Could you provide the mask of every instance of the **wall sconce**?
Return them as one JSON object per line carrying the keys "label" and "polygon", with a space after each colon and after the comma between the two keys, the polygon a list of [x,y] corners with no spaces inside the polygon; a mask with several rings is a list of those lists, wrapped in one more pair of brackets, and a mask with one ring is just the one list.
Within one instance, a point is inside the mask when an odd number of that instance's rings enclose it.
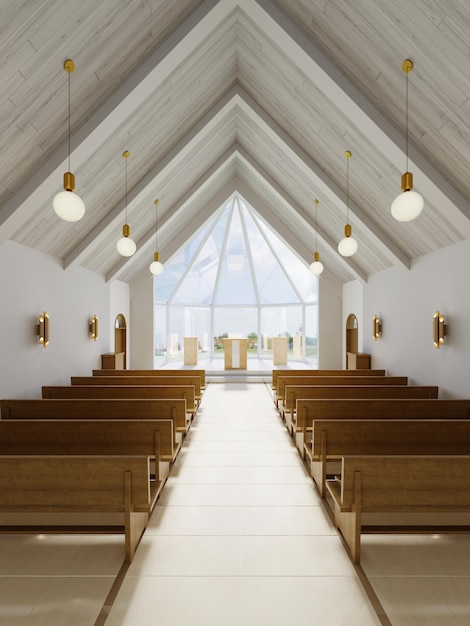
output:
{"label": "wall sconce", "polygon": [[44,348],[47,348],[49,344],[49,323],[50,319],[48,314],[45,312],[38,317],[37,333],[36,333],[39,337],[39,343],[43,345]]}
{"label": "wall sconce", "polygon": [[98,316],[94,315],[93,316],[90,321],[89,330],[92,339],[95,341],[98,339]]}
{"label": "wall sconce", "polygon": [[447,333],[447,326],[445,323],[445,316],[436,311],[433,317],[433,342],[436,349],[439,349],[441,345],[445,344],[445,336]]}
{"label": "wall sconce", "polygon": [[382,324],[381,320],[378,316],[374,315],[372,319],[373,319],[372,334],[373,340],[375,341],[381,337],[382,331]]}

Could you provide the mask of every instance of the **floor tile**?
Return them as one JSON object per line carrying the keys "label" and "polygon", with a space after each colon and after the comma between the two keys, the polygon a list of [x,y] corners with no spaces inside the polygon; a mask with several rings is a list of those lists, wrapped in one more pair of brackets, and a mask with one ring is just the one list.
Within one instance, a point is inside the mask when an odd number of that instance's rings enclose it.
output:
{"label": "floor tile", "polygon": [[137,552],[129,569],[129,576],[241,576],[241,536],[163,536],[146,534],[142,539]]}
{"label": "floor tile", "polygon": [[156,534],[163,535],[239,535],[241,528],[240,509],[236,507],[192,506],[162,506],[158,505],[154,510],[146,530],[146,535],[152,535]]}
{"label": "floor tile", "polygon": [[139,625],[162,626],[243,626],[243,605],[241,600],[243,591],[242,578],[222,577],[179,577],[175,578],[159,577],[148,577],[136,578],[129,575],[124,582],[123,586],[106,622],[106,626],[135,626]]}
{"label": "floor tile", "polygon": [[324,625],[379,626],[380,623],[370,605],[360,584],[353,577],[330,577],[264,577],[244,578],[243,582],[244,626],[258,626],[266,624],[273,626],[284,626],[288,624]]}
{"label": "floor tile", "polygon": [[326,536],[241,536],[243,576],[354,576],[354,569],[338,536]]}
{"label": "floor tile", "polygon": [[246,535],[323,535],[327,534],[337,536],[336,530],[320,506],[279,507],[272,506],[258,507],[252,507],[241,507],[241,534]]}

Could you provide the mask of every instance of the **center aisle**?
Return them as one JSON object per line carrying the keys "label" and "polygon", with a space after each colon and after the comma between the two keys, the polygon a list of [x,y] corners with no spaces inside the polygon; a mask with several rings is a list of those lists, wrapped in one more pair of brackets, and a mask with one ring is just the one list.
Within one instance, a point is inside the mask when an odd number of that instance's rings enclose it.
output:
{"label": "center aisle", "polygon": [[274,406],[270,390],[262,383],[208,384],[200,409],[182,448],[106,622],[106,626],[133,626],[144,624],[164,626],[285,626],[292,623],[317,625],[336,624],[367,626],[380,624],[333,525],[322,508],[321,502]]}

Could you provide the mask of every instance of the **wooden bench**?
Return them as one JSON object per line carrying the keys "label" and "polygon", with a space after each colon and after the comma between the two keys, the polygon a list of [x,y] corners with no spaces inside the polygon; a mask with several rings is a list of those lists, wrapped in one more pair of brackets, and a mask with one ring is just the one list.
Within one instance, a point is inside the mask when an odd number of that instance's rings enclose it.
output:
{"label": "wooden bench", "polygon": [[436,516],[426,517],[435,514],[442,519],[443,525],[448,523],[448,514],[465,512],[467,520],[470,509],[470,456],[427,455],[417,456],[398,455],[398,456],[351,455],[342,457],[341,480],[326,481],[327,491],[333,503],[336,526],[340,531],[349,549],[354,562],[360,563],[360,541],[361,529],[365,525],[367,513],[379,512],[383,515],[387,513],[405,513],[420,514],[427,524],[432,523],[431,530],[435,527]]}
{"label": "wooden bench", "polygon": [[50,513],[124,513],[125,550],[126,562],[131,561],[154,506],[158,495],[158,484],[150,478],[150,457],[141,455],[109,456],[36,455],[16,455],[0,456],[0,513]]}
{"label": "wooden bench", "polygon": [[187,421],[186,404],[183,400],[141,399],[4,399],[0,400],[1,419],[53,419],[114,420],[120,419],[131,420],[136,419],[171,420],[173,424],[174,440],[172,454],[174,460],[180,448],[182,439],[181,433],[185,431]]}
{"label": "wooden bench", "polygon": [[408,383],[408,377],[397,377],[359,376],[349,377],[341,376],[319,377],[306,377],[302,376],[290,377],[279,376],[278,379],[276,397],[278,409],[280,401],[282,404],[282,409],[285,409],[286,396],[285,389],[288,386],[357,386],[406,386]]}
{"label": "wooden bench", "polygon": [[470,418],[470,399],[399,398],[377,399],[371,398],[355,399],[311,399],[301,398],[296,401],[296,444],[304,459],[305,457],[305,446],[309,444],[312,425],[312,421],[318,419],[447,419],[465,419]]}
{"label": "wooden bench", "polygon": [[56,420],[40,420],[36,419],[14,420],[0,420],[0,455],[14,454],[19,455],[67,455],[146,455],[154,460],[153,476],[158,484],[158,492],[160,492],[169,474],[169,464],[173,461],[174,441],[173,420]]}
{"label": "wooden bench", "polygon": [[286,400],[284,417],[287,427],[292,434],[297,431],[303,431],[303,424],[299,422],[297,414],[297,400],[302,399],[313,399],[317,398],[330,399],[352,399],[371,398],[382,399],[405,398],[429,398],[434,399],[438,397],[438,387],[434,386],[404,386],[406,385],[393,386],[389,385],[385,386],[349,386],[327,387],[301,386],[297,387],[288,385],[285,389]]}
{"label": "wooden bench", "polygon": [[277,388],[277,380],[279,376],[346,376],[350,377],[361,376],[385,376],[385,370],[354,370],[332,369],[272,369],[272,387],[275,391]]}
{"label": "wooden bench", "polygon": [[[161,397],[166,394],[156,387],[108,386],[103,387],[95,386],[44,386],[42,389],[42,395],[43,399],[58,399],[69,400],[73,399],[116,400],[160,400],[168,403],[167,406],[175,409],[175,413],[179,419],[176,428],[177,432],[186,433],[189,429],[191,422],[191,414],[188,410],[185,398],[172,398],[166,399]],[[181,418],[181,412],[184,407],[184,418]]]}
{"label": "wooden bench", "polygon": [[113,370],[108,369],[106,370],[92,370],[92,376],[145,376],[143,377],[152,376],[160,377],[171,376],[199,376],[201,380],[201,389],[205,389],[206,385],[206,371],[203,369],[155,369],[157,370],[139,369]]}
{"label": "wooden bench", "polygon": [[[140,376],[101,376],[81,377],[75,376],[71,378],[71,385],[84,386],[145,386],[170,387],[176,391],[176,387],[194,387],[194,409],[191,413],[195,413],[200,402],[201,398],[201,381],[199,376],[185,376],[181,377],[169,376],[165,377],[151,376],[142,377]],[[188,408],[190,411],[192,406],[187,398]]]}
{"label": "wooden bench", "polygon": [[173,439],[169,447],[163,441],[161,451],[165,461],[174,462],[181,446],[182,434],[187,424],[186,411],[186,405],[184,400],[169,401],[165,400],[129,399],[42,399],[1,399],[0,404],[1,416],[2,420],[58,420],[68,419],[80,420],[159,420],[172,422]]}
{"label": "wooden bench", "polygon": [[420,455],[425,454],[470,455],[470,420],[438,420],[425,419],[411,420],[405,419],[351,420],[313,420],[312,443],[304,446],[310,466],[311,475],[321,496],[325,498],[325,484],[327,473],[331,472],[330,463],[348,455]]}

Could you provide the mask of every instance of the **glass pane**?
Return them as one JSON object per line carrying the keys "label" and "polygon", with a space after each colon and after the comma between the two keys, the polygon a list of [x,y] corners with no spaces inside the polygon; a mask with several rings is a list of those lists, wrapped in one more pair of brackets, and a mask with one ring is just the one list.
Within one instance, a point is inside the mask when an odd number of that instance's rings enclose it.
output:
{"label": "glass pane", "polygon": [[318,286],[318,278],[311,273],[309,268],[290,250],[274,232],[261,221],[257,220],[260,228],[277,253],[278,257],[284,268],[288,276],[294,285],[303,302],[317,302]]}
{"label": "glass pane", "polygon": [[305,337],[305,359],[315,367],[318,368],[318,306],[306,306]]}
{"label": "glass pane", "polygon": [[214,303],[218,305],[238,305],[240,304],[251,305],[257,304],[257,300],[251,272],[246,244],[239,212],[238,208],[238,204],[235,204],[230,223],[225,252],[221,264],[220,276],[214,300]]}
{"label": "glass pane", "polygon": [[166,306],[155,306],[154,311],[154,367],[157,367],[163,364],[166,360],[166,349],[167,351],[166,342]]}
{"label": "glass pane", "polygon": [[251,216],[245,208],[244,215],[246,225],[250,251],[252,256],[255,275],[259,294],[260,304],[293,303],[300,303],[299,298],[278,262],[271,249]]}

